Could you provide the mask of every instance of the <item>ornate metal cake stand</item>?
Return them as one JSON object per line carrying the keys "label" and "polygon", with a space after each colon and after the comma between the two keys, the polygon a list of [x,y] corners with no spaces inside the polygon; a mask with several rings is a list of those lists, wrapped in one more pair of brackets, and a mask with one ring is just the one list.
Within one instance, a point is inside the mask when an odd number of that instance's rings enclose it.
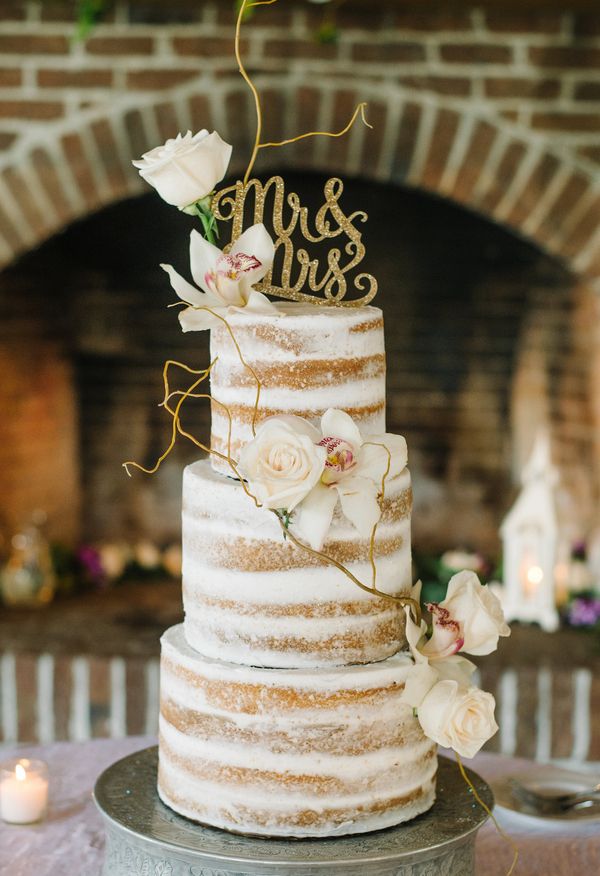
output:
{"label": "ornate metal cake stand", "polygon": [[[128,756],[109,767],[99,778],[94,793],[96,803],[105,820],[107,843],[103,876],[343,876],[474,876],[474,849],[476,833],[486,820],[486,814],[473,798],[455,763],[440,757],[436,803],[429,812],[403,825],[371,833],[330,839],[288,840],[245,837],[198,825],[176,814],[162,804],[156,791],[157,769],[157,748],[153,747]],[[493,795],[487,784],[476,774],[469,771],[470,779],[489,808],[493,807]]]}

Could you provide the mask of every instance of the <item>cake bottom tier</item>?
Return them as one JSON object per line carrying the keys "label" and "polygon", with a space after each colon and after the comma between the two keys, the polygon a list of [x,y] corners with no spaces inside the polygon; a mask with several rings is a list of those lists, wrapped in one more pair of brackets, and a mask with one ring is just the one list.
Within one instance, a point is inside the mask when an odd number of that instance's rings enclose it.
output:
{"label": "cake bottom tier", "polygon": [[205,658],[187,645],[181,625],[168,629],[162,639],[158,793],[165,804],[182,815],[202,823],[240,833],[276,837],[322,837],[367,832],[399,824],[429,809],[434,802],[437,765],[436,745],[424,736],[417,720],[400,698],[411,659],[402,653],[377,663],[315,670],[254,668]]}

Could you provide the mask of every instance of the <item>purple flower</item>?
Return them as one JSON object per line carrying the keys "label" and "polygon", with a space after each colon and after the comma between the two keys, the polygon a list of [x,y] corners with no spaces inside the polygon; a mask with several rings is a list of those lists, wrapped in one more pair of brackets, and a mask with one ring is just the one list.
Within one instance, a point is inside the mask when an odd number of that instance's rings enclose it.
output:
{"label": "purple flower", "polygon": [[103,585],[105,578],[105,572],[102,565],[100,554],[94,547],[87,545],[82,545],[77,552],[77,558],[82,567],[84,572],[91,580],[95,585]]}
{"label": "purple flower", "polygon": [[578,597],[571,603],[568,613],[568,619],[570,624],[574,626],[593,626],[600,621],[600,598],[588,597]]}

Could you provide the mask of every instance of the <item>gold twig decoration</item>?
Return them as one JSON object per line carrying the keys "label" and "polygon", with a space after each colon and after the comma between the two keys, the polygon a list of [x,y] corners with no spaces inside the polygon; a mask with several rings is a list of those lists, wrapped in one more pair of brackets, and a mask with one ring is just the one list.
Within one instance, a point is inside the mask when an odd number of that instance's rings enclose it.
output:
{"label": "gold twig decoration", "polygon": [[240,39],[242,21],[247,10],[257,6],[271,5],[278,0],[255,0],[251,3],[246,0],[242,0],[237,17],[234,42],[236,59],[239,71],[251,91],[254,100],[256,115],[256,131],[253,149],[250,160],[243,179],[244,184],[248,183],[253,168],[260,149],[288,145],[303,139],[315,136],[322,136],[337,138],[345,135],[350,129],[360,113],[362,121],[367,127],[372,128],[366,119],[365,112],[366,102],[359,103],[355,110],[349,123],[339,132],[317,131],[307,132],[292,138],[277,142],[261,143],[262,129],[262,110],[260,96],[245,67],[241,56]]}
{"label": "gold twig decoration", "polygon": [[475,800],[486,813],[493,823],[499,835],[509,846],[512,850],[513,854],[513,859],[506,876],[512,876],[518,862],[519,856],[519,848],[511,837],[502,828],[491,810],[481,798],[466,771],[459,754],[455,751],[456,760],[462,777],[468,786]]}
{"label": "gold twig decoration", "polygon": [[342,564],[334,558],[312,548],[297,538],[283,522],[277,512],[274,512],[278,518],[282,530],[286,536],[295,546],[308,553],[322,560],[338,569],[356,585],[362,590],[374,596],[380,597],[394,602],[403,607],[410,606],[412,612],[416,623],[420,623],[421,615],[420,606],[418,602],[410,597],[402,596],[396,596],[379,590],[374,586],[370,587],[362,582],[348,569]]}
{"label": "gold twig decoration", "polygon": [[[165,451],[160,455],[152,468],[147,468],[134,461],[128,461],[123,464],[128,476],[132,476],[128,467],[132,466],[148,474],[154,474],[173,449],[178,433],[186,438],[202,451],[227,462],[248,497],[252,499],[257,508],[263,507],[261,503],[248,487],[231,455],[231,440],[232,422],[231,413],[226,405],[213,397],[210,393],[196,393],[197,389],[209,376],[217,361],[216,357],[205,370],[197,370],[175,360],[167,360],[163,367],[163,377],[164,395],[161,404],[172,418],[172,429],[171,438]],[[225,410],[228,418],[227,454],[220,453],[201,442],[191,433],[184,429],[181,423],[181,410],[184,403],[189,398],[206,398],[215,403]],[[373,572],[372,586],[370,587],[362,582],[340,562],[326,554],[315,550],[300,540],[286,527],[277,511],[273,510],[285,535],[298,548],[314,556],[335,567],[340,571],[362,590],[372,595],[392,601],[402,606],[410,606],[416,623],[420,623],[421,612],[418,602],[410,597],[392,595],[376,589],[376,568],[374,555],[377,524],[373,527],[370,542],[370,560]],[[250,372],[257,383],[257,403],[253,420],[253,431],[258,408],[258,399],[262,385],[255,371],[245,360],[233,331],[225,318],[217,314],[210,308],[195,308],[205,310],[222,321],[227,327],[241,362]],[[170,366],[178,367],[189,374],[198,376],[186,390],[170,390],[169,371]],[[390,471],[391,457],[388,448],[384,448],[388,451],[388,463],[382,479],[380,502],[382,502],[385,494],[385,481]],[[175,397],[179,398],[173,408],[170,402]]]}

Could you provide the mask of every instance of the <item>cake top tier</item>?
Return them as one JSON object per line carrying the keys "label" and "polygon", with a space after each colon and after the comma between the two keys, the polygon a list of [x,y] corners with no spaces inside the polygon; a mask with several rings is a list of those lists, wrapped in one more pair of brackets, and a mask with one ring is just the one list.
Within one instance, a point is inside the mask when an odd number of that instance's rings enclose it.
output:
{"label": "cake top tier", "polygon": [[[375,434],[385,432],[385,357],[382,313],[380,309],[370,306],[358,308],[316,307],[309,305],[285,302],[279,304],[277,313],[249,313],[245,311],[230,314],[227,322],[211,330],[211,359],[215,364],[211,372],[212,412],[211,448],[224,455],[228,453],[229,419],[231,415],[231,456],[237,460],[241,447],[253,438],[252,426],[271,416],[286,414],[302,416],[315,423],[328,408],[340,408],[350,414],[364,433]],[[219,473],[232,474],[226,460],[213,456],[213,466]]]}

